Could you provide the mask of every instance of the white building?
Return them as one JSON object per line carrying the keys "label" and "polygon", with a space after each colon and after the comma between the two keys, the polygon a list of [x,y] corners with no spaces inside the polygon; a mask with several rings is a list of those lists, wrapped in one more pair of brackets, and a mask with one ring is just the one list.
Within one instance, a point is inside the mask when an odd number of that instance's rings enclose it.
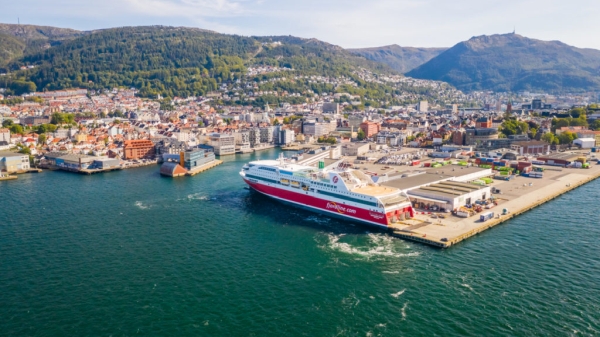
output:
{"label": "white building", "polygon": [[235,137],[230,134],[224,134],[214,133],[209,136],[210,143],[208,144],[214,148],[215,155],[223,156],[226,155],[231,155],[235,154]]}

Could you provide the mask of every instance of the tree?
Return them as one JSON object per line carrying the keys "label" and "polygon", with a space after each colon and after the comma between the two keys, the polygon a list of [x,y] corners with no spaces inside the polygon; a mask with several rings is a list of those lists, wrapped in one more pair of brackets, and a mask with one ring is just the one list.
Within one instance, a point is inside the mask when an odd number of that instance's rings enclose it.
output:
{"label": "tree", "polygon": [[14,94],[18,96],[21,95],[35,92],[37,88],[35,83],[33,82],[27,81],[18,80],[11,82],[9,85],[9,89],[12,90]]}
{"label": "tree", "polygon": [[23,134],[24,130],[22,126],[18,124],[14,124],[9,127],[10,132],[14,134]]}
{"label": "tree", "polygon": [[600,119],[596,119],[590,126],[590,129],[595,130],[600,130]]}
{"label": "tree", "polygon": [[274,119],[272,125],[277,126],[275,125],[280,125],[280,123],[278,119]]}
{"label": "tree", "polygon": [[541,140],[544,141],[548,142],[548,143],[552,144],[555,138],[556,138],[554,134],[550,132],[548,132],[543,135],[542,134]]}
{"label": "tree", "polygon": [[573,140],[574,140],[578,137],[577,136],[575,133],[568,131],[564,131],[564,132],[557,136],[560,144],[571,144]]}
{"label": "tree", "polygon": [[530,131],[531,138],[534,139],[536,138],[537,132],[538,130],[535,128],[531,128]]}
{"label": "tree", "polygon": [[13,125],[13,121],[9,119],[2,121],[2,125],[4,128],[8,128]]}
{"label": "tree", "polygon": [[363,130],[361,129],[359,129],[357,133],[357,139],[361,141],[365,139],[366,137],[366,136]]}
{"label": "tree", "polygon": [[46,135],[44,134],[40,134],[38,137],[38,143],[41,144],[45,144],[47,139]]}
{"label": "tree", "polygon": [[17,152],[24,154],[28,154],[29,155],[31,154],[31,150],[28,147],[24,146]]}

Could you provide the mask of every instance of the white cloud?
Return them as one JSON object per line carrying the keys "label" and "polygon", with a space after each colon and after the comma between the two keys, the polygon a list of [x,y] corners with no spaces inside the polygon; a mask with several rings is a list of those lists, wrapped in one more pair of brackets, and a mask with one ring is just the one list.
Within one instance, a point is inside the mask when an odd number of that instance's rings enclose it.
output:
{"label": "white cloud", "polygon": [[548,40],[558,40],[580,47],[600,48],[600,25],[596,25],[596,18],[600,16],[600,7],[597,0],[448,0],[222,0],[109,0],[95,1],[73,0],[0,0],[0,22],[14,22],[19,15],[22,22],[86,29],[103,28],[118,26],[153,25],[193,26],[228,33],[247,35],[291,35],[316,38],[345,47],[362,47],[395,44],[406,46],[449,46],[477,35],[511,32],[515,26],[518,33],[530,37]]}

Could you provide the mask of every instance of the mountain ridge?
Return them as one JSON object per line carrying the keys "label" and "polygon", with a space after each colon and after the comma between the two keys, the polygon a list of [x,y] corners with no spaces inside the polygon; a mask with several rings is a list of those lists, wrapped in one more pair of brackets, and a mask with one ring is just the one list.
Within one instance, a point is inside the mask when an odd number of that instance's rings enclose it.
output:
{"label": "mountain ridge", "polygon": [[350,52],[356,55],[362,56],[370,60],[387,64],[392,68],[402,73],[405,73],[423,64],[437,56],[449,48],[433,48],[411,47],[402,47],[396,44],[386,45],[387,46],[365,48],[351,49],[346,49]]}
{"label": "mountain ridge", "polygon": [[464,91],[481,90],[508,91],[537,90],[552,92],[562,92],[596,90],[600,89],[600,50],[574,47],[559,41],[546,41],[528,38],[517,34],[501,34],[475,36],[466,41],[461,42],[420,66],[405,74],[411,77],[445,81]]}

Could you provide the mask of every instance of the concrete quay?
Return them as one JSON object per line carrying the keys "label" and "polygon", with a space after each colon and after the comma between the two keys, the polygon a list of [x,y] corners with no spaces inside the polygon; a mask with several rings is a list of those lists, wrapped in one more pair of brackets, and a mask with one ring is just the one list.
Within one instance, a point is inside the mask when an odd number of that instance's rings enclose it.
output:
{"label": "concrete quay", "polygon": [[[590,169],[554,168],[544,171],[544,178],[539,179],[522,177],[518,177],[510,181],[496,181],[491,185],[501,190],[502,194],[495,195],[499,202],[498,206],[483,212],[491,211],[495,214],[494,218],[481,223],[479,213],[469,218],[459,218],[448,213],[444,214],[444,218],[440,219],[436,214],[419,214],[413,219],[390,225],[390,234],[396,237],[441,248],[447,248],[486,230],[496,226],[502,223],[600,177],[600,165],[593,165]],[[508,209],[507,215],[502,215],[503,209]]]}
{"label": "concrete quay", "polygon": [[185,173],[186,176],[192,176],[210,169],[222,164],[224,162],[220,160],[215,160],[209,163],[195,168]]}

